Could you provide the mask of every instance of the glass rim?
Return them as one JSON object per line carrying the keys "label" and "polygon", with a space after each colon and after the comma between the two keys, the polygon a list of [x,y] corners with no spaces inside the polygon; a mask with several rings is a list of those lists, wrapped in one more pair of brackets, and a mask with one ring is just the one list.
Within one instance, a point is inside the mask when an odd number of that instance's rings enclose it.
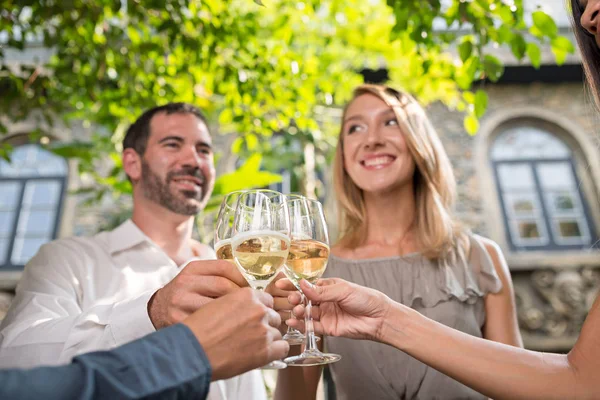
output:
{"label": "glass rim", "polygon": [[300,198],[299,196],[299,198],[289,199],[286,200],[286,203],[292,203],[300,201],[306,202],[308,206],[308,214],[323,213],[324,213],[324,207],[322,203],[318,200],[316,199],[312,199],[304,197]]}

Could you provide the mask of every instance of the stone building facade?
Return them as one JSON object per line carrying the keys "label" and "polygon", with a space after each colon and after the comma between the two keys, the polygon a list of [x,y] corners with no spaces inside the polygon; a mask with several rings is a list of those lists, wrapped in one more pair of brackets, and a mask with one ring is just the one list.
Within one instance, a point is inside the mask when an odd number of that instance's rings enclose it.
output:
{"label": "stone building facade", "polygon": [[[462,116],[437,105],[430,107],[428,112],[441,137],[455,170],[458,186],[457,214],[460,219],[475,232],[493,239],[501,246],[512,273],[516,294],[520,327],[527,347],[543,350],[566,351],[573,345],[586,314],[598,291],[600,280],[600,250],[598,244],[600,228],[600,132],[597,127],[599,117],[581,81],[563,81],[559,68],[553,82],[503,83],[489,85],[485,88],[489,96],[489,109],[482,122],[480,131],[474,136],[469,136],[462,126]],[[503,188],[521,180],[519,166],[558,168],[549,170],[550,180],[557,186],[548,188],[540,181],[534,190],[529,190],[524,182],[521,189],[526,193],[519,204],[525,208],[524,219],[529,222],[537,220],[539,226],[533,232],[525,230],[531,237],[554,236],[549,243],[526,244],[518,245],[520,234],[513,224],[508,197]],[[553,207],[551,197],[558,193],[567,196],[580,197],[581,214],[541,210],[549,215],[528,219],[527,199],[542,202],[546,210]],[[508,182],[499,182],[502,178],[494,164],[494,146],[507,144],[502,135],[512,136],[523,156],[510,161],[516,175],[508,175]],[[567,163],[572,163],[573,187],[560,187],[562,176],[557,171]],[[554,140],[562,142],[570,152],[566,157],[550,154],[546,157],[543,151],[552,152],[548,147],[560,147]],[[563,240],[561,233],[573,237],[589,235],[587,239]],[[576,218],[581,226],[572,230],[571,217]],[[528,144],[526,139],[532,136],[532,143]],[[559,224],[559,229],[554,229],[553,224]]]}

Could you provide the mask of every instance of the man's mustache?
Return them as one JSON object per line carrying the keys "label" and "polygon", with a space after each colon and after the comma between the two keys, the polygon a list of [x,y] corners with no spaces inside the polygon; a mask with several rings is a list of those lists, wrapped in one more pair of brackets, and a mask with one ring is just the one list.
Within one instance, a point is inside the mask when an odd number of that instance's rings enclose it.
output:
{"label": "man's mustache", "polygon": [[172,171],[167,174],[167,182],[171,181],[174,177],[181,176],[188,176],[196,178],[202,181],[202,185],[206,182],[206,178],[203,172],[198,168],[184,167],[177,171]]}

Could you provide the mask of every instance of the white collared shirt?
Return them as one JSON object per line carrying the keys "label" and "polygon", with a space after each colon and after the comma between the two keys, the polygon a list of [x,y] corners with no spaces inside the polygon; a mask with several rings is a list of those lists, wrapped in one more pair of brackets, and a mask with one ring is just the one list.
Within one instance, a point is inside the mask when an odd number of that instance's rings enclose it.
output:
{"label": "white collared shirt", "polygon": [[[16,295],[7,314],[0,327],[0,368],[29,368],[42,365],[54,365],[67,363],[76,355],[92,351],[110,349],[141,337],[155,331],[147,311],[147,304],[153,293],[174,278],[181,269],[129,219],[113,231],[100,233],[92,237],[76,237],[56,240],[43,246],[27,265],[16,290]],[[255,399],[266,399],[266,392],[260,371],[252,371],[237,377],[212,384],[208,398],[212,400]],[[210,253],[200,258],[215,259],[215,253],[210,248]]]}

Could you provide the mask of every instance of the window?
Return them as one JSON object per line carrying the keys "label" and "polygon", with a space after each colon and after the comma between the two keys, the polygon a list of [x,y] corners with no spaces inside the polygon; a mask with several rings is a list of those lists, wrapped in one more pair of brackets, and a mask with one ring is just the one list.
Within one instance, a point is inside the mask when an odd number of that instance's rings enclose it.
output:
{"label": "window", "polygon": [[557,250],[590,248],[597,241],[587,206],[581,192],[571,149],[557,137],[534,126],[518,126],[503,131],[495,140],[491,149],[491,158],[506,227],[507,238],[513,250]]}
{"label": "window", "polygon": [[66,183],[68,168],[65,160],[45,150],[37,144],[27,144],[16,147],[11,156],[11,163],[0,159],[0,229],[0,269],[13,269],[22,268],[33,255],[37,252],[41,245],[55,238],[58,230],[58,224]]}

